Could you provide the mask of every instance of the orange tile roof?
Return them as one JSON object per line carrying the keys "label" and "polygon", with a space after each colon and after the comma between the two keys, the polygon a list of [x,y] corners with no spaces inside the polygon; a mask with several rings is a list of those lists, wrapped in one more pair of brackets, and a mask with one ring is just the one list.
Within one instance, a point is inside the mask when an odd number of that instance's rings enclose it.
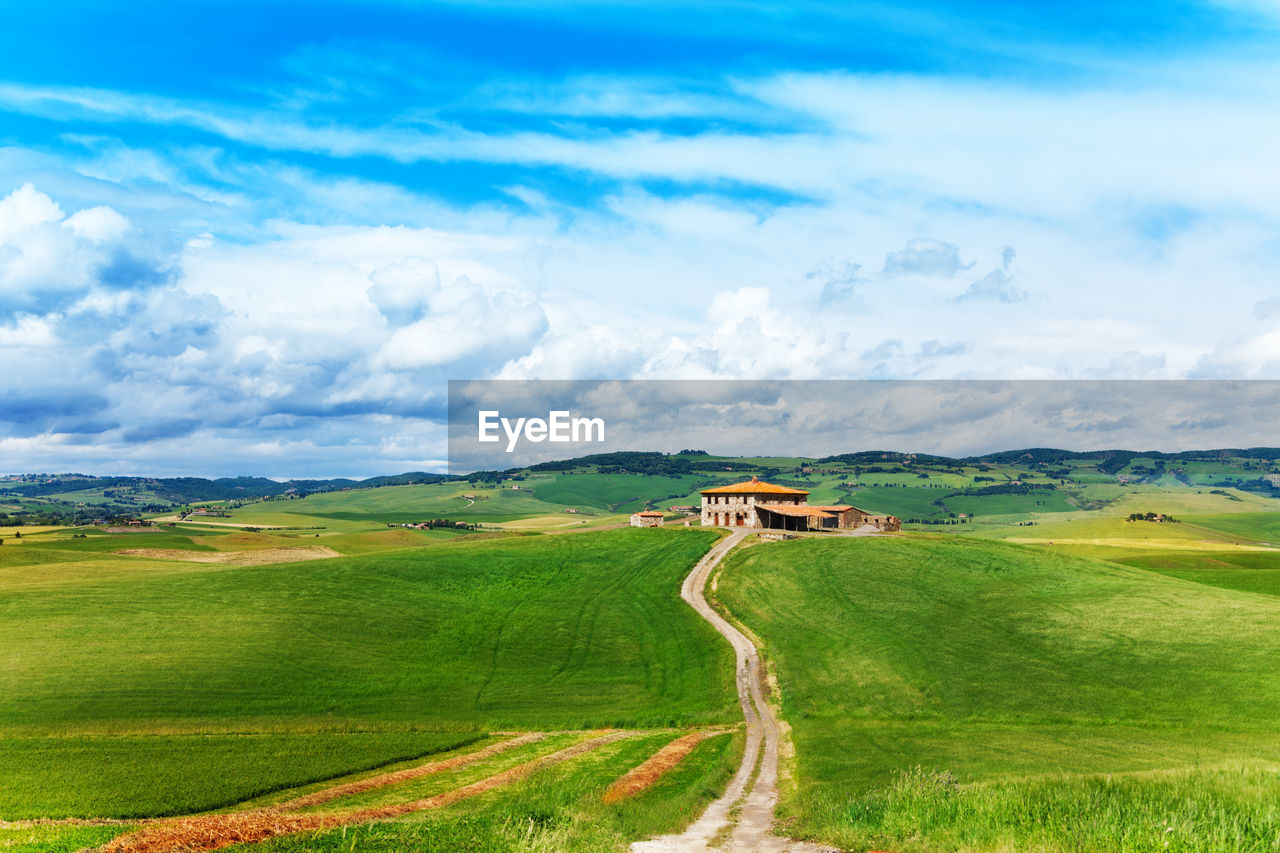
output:
{"label": "orange tile roof", "polygon": [[756,504],[756,509],[762,509],[779,514],[799,517],[803,516],[816,517],[831,517],[829,508],[813,507],[809,506],[785,504]]}
{"label": "orange tile roof", "polygon": [[751,480],[740,483],[703,490],[700,494],[775,494],[808,495],[808,491],[762,482],[753,476]]}
{"label": "orange tile roof", "polygon": [[657,511],[642,511],[635,514],[642,516],[654,516],[661,517],[664,513]]}

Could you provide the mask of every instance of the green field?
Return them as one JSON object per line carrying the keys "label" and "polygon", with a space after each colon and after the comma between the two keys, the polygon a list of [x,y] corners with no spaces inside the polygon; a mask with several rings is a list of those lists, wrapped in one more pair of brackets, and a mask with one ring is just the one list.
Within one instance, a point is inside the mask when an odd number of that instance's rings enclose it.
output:
{"label": "green field", "polygon": [[407,850],[444,853],[459,850],[492,852],[519,850],[591,853],[607,850],[625,850],[628,841],[674,831],[695,818],[710,797],[723,788],[736,766],[742,736],[718,735],[705,740],[678,767],[641,795],[607,806],[600,797],[609,784],[672,737],[658,734],[625,740],[574,762],[542,770],[521,783],[489,793],[465,804],[409,816],[403,820],[368,824],[290,837],[229,849],[267,853],[315,853],[357,850],[390,853]]}
{"label": "green field", "polygon": [[1280,596],[1280,553],[1256,552],[1210,552],[1192,553],[1167,553],[1122,557],[1115,561],[1123,564],[1149,570],[1171,577],[1222,588],[1276,596]]}
{"label": "green field", "polygon": [[700,483],[704,483],[706,478],[691,475],[677,476],[648,476],[632,474],[566,474],[544,475],[531,479],[524,484],[532,490],[536,499],[553,504],[613,512],[633,512],[643,508],[651,501],[666,504],[697,504],[696,493]]}
{"label": "green field", "polygon": [[799,787],[782,804],[798,831],[855,849],[934,850],[1270,850],[1280,834],[1280,812],[1272,806],[1280,792],[1280,670],[1274,665],[1280,642],[1280,599],[1199,584],[1039,548],[952,537],[916,535],[910,538],[802,541],[755,546],[737,555],[719,580],[720,597],[733,613],[762,636],[779,675],[783,713],[794,729]]}
{"label": "green field", "polygon": [[234,804],[265,793],[450,749],[480,738],[479,732],[356,732],[106,735],[84,736],[0,737],[0,764],[5,770],[0,790],[0,814],[8,818],[103,816],[128,818],[199,812]]}
{"label": "green field", "polygon": [[[0,530],[0,819],[158,816],[274,804],[336,784],[486,749],[521,731],[550,735],[448,770],[305,808],[309,815],[396,804],[457,789],[599,736],[598,728],[626,727],[628,736],[464,801],[400,818],[278,838],[244,850],[622,850],[630,840],[681,828],[726,784],[742,745],[741,730],[713,735],[644,794],[606,807],[599,797],[609,784],[688,728],[738,722],[732,658],[721,638],[678,599],[679,582],[718,534],[697,530],[559,530],[619,524],[640,507],[697,503],[699,489],[752,476],[810,490],[810,503],[844,503],[935,524],[894,537],[763,543],[733,555],[718,584],[721,602],[764,642],[796,748],[794,767],[784,765],[782,828],[856,850],[1077,853],[1280,850],[1280,666],[1280,502],[1261,479],[1276,463],[1262,458],[1041,458],[1029,452],[1009,461],[925,459],[884,452],[834,460],[639,455],[454,482],[341,489],[212,503],[230,516],[178,520],[167,510],[153,529],[108,533],[96,528]],[[0,850],[75,850],[106,841],[126,826],[0,825]],[[96,503],[106,486],[69,489],[21,500]],[[480,531],[402,527],[435,518],[481,525]],[[1179,523],[1126,522],[1129,512],[1170,513]],[[286,548],[291,562],[256,562]]]}
{"label": "green field", "polygon": [[[487,729],[684,725],[735,720],[729,650],[678,598],[679,581],[715,537],[701,530],[626,530],[606,532],[467,539],[342,558],[259,566],[212,565],[114,555],[119,547],[184,548],[198,554],[287,538],[234,532],[188,539],[174,531],[27,542],[0,550],[0,740],[7,771],[0,780],[0,815],[7,819],[56,815],[125,816],[189,810],[438,749]],[[189,774],[191,760],[201,760],[205,773]]]}
{"label": "green field", "polygon": [[[369,525],[414,523],[437,518],[493,524],[529,516],[562,512],[565,507],[540,500],[528,488],[484,488],[463,482],[432,485],[409,485],[312,494],[303,499],[267,501],[249,504],[232,512],[230,519],[213,519],[217,521],[289,527],[319,525],[339,530],[367,529]],[[478,497],[474,502],[465,498],[468,493]]]}

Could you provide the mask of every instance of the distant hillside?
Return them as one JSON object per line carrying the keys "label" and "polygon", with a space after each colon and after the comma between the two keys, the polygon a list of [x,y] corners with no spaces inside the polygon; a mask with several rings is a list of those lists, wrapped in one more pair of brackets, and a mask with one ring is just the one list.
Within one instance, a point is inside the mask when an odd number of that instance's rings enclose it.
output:
{"label": "distant hillside", "polygon": [[299,496],[350,489],[374,488],[383,486],[441,482],[450,479],[446,474],[412,472],[357,481],[343,478],[325,480],[305,479],[281,482],[261,477],[241,477],[210,479],[193,477],[161,478],[123,476],[101,477],[76,473],[11,475],[0,479],[0,523],[31,523],[80,524],[102,519],[133,517],[146,513],[160,512],[183,505],[216,501],[250,501],[283,496]]}
{"label": "distant hillside", "polygon": [[811,491],[815,500],[853,503],[922,523],[948,523],[980,514],[985,516],[1101,508],[1117,499],[1105,486],[1134,487],[1233,489],[1269,498],[1280,498],[1280,447],[1173,452],[1114,449],[1081,452],[1049,448],[1028,448],[960,458],[885,450],[866,450],[820,457],[727,457],[692,449],[673,454],[635,451],[596,454],[499,471],[479,471],[461,476],[417,471],[362,479],[297,479],[281,482],[261,477],[206,478],[101,477],[79,473],[11,475],[0,479],[0,524],[74,524],[160,513],[195,503],[222,502],[230,504],[300,498],[315,494],[451,482],[489,485],[530,480],[524,490],[550,506],[605,509],[615,512],[672,503],[696,503],[698,490],[754,476]]}

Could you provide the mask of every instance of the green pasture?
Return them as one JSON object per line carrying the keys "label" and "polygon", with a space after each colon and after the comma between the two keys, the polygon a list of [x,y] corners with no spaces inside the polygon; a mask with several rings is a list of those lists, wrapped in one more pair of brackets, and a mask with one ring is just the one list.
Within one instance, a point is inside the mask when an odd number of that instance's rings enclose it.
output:
{"label": "green pasture", "polygon": [[1072,512],[1076,508],[1067,501],[1067,496],[1056,490],[1033,490],[1025,494],[979,495],[959,495],[943,497],[946,512],[982,517],[993,516],[1009,516],[1028,517],[1037,513]]}
{"label": "green pasture", "polygon": [[946,511],[933,503],[948,493],[944,490],[914,487],[865,486],[853,491],[847,498],[848,502],[866,511],[876,514],[889,514],[904,518],[932,518],[945,517]]}
{"label": "green pasture", "polygon": [[1123,564],[1156,572],[1167,576],[1223,588],[1276,596],[1280,596],[1280,550],[1273,552],[1176,552],[1126,556],[1115,560]]}
{"label": "green pasture", "polygon": [[[54,811],[87,813],[100,808],[122,814],[180,810],[310,775],[336,774],[391,759],[434,738],[487,729],[541,729],[732,722],[736,715],[728,646],[678,598],[679,581],[715,538],[706,530],[623,530],[558,535],[457,537],[453,541],[340,558],[261,566],[218,565],[116,556],[110,547],[211,548],[218,535],[192,540],[171,532],[95,536],[0,549],[0,735],[12,764],[0,778],[0,819]],[[136,777],[130,785],[111,781],[89,797],[94,767],[115,766],[124,751],[136,757],[117,766]],[[209,750],[209,773],[194,773],[191,791],[163,783],[145,797],[146,785],[188,773],[201,748]],[[298,756],[270,773],[271,757],[286,747]],[[370,731],[367,750],[341,734]],[[261,537],[274,547],[280,535],[230,533],[221,537]],[[206,736],[193,747],[178,736]]]}
{"label": "green pasture", "polygon": [[[231,518],[212,520],[269,526],[300,527],[316,525],[344,532],[350,532],[388,523],[414,523],[437,518],[494,524],[527,516],[560,512],[565,507],[537,499],[526,483],[514,483],[500,488],[473,486],[465,482],[452,482],[349,490],[313,494],[301,499],[264,501],[248,504],[234,511]],[[464,498],[468,494],[477,495],[474,501]]]}
{"label": "green pasture", "polygon": [[728,651],[678,597],[679,581],[714,538],[706,531],[656,529],[457,541],[422,549],[268,566],[233,567],[102,556],[87,561],[70,548],[46,551],[47,561],[20,576],[0,605],[0,730],[124,730],[152,724],[190,725],[253,720],[524,727],[719,721],[732,718]]}
{"label": "green pasture", "polygon": [[[919,535],[863,539],[810,539],[752,547],[732,557],[719,582],[719,598],[762,638],[779,677],[783,715],[791,723],[797,750],[797,786],[782,805],[799,832],[858,849],[929,850],[1158,850],[1164,838],[1148,824],[1125,824],[1150,817],[1185,793],[1196,792],[1196,825],[1178,828],[1180,849],[1269,850],[1280,832],[1280,811],[1262,805],[1280,790],[1280,671],[1274,662],[1280,644],[1280,600],[1033,547],[961,537]],[[1166,786],[1144,784],[1145,774],[1166,774]],[[1084,793],[1113,784],[1113,799]],[[1203,840],[1234,838],[1225,848]]]}
{"label": "green pasture", "polygon": [[561,473],[553,475],[533,477],[519,485],[530,488],[537,500],[557,505],[593,509],[609,512],[635,511],[644,508],[648,501],[681,504],[690,502],[690,497],[707,478],[693,475],[671,476],[650,476],[630,474]]}
{"label": "green pasture", "polygon": [[271,791],[293,787],[351,772],[451,749],[481,737],[477,732],[365,732],[267,733],[9,737],[0,736],[0,766],[5,768],[0,787],[0,818],[141,817],[197,812],[233,804]]}

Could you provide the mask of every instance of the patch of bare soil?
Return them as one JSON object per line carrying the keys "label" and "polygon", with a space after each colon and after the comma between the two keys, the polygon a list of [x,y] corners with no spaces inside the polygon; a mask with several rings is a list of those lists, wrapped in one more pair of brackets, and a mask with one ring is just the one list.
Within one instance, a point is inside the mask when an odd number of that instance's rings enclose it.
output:
{"label": "patch of bare soil", "polygon": [[634,734],[628,731],[614,731],[586,740],[473,783],[435,796],[415,801],[346,812],[301,814],[265,809],[233,813],[166,819],[147,822],[138,830],[114,839],[98,849],[103,853],[200,853],[238,844],[255,843],[280,835],[327,829],[348,824],[395,818],[414,812],[439,808],[525,778],[539,769],[559,763]]}
{"label": "patch of bare soil", "polygon": [[645,761],[615,781],[603,794],[603,803],[612,804],[640,793],[652,786],[656,781],[679,764],[710,733],[706,732],[695,732],[683,736],[667,744]]}
{"label": "patch of bare soil", "polygon": [[311,545],[225,552],[191,551],[176,549],[146,548],[117,550],[116,555],[132,556],[200,563],[244,566],[261,565],[333,558],[342,555],[328,546]]}

